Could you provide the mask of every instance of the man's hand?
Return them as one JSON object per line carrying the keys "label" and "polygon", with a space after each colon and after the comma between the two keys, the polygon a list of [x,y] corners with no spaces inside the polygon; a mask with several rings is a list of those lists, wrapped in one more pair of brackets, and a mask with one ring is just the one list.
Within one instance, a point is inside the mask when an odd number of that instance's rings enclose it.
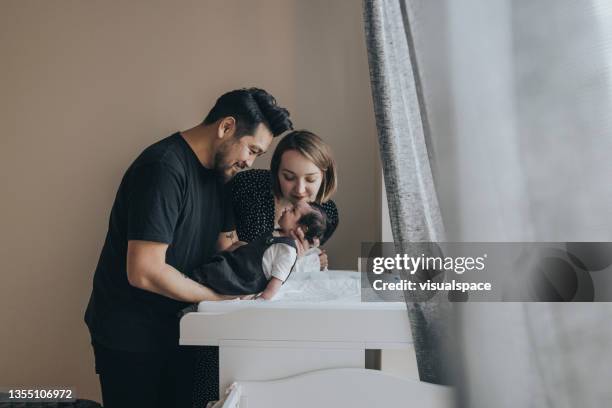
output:
{"label": "man's hand", "polygon": [[247,245],[247,243],[243,241],[237,241],[235,242],[227,248],[226,247],[225,251],[232,252],[238,248],[244,245]]}
{"label": "man's hand", "polygon": [[312,245],[306,240],[302,230],[299,226],[296,230],[291,232],[291,236],[296,240],[297,254],[298,258],[304,255],[305,252],[311,248],[319,246],[319,240],[317,239],[314,240],[314,245]]}
{"label": "man's hand", "polygon": [[218,237],[216,245],[216,249],[218,252],[226,250],[233,244],[238,241],[237,235],[235,230],[231,231],[221,232]]}
{"label": "man's hand", "polygon": [[215,292],[211,290],[211,292],[213,292],[213,294],[210,299],[206,300],[215,301],[234,300],[236,300],[243,299],[235,295],[225,295],[219,294]]}

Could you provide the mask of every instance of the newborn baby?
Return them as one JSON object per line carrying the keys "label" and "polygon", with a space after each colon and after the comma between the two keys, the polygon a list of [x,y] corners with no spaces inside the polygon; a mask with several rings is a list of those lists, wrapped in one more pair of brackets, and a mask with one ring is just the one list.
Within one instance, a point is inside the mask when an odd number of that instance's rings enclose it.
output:
{"label": "newborn baby", "polygon": [[298,203],[291,208],[284,210],[279,220],[279,229],[270,234],[263,236],[248,244],[239,247],[232,252],[224,251],[216,255],[207,263],[194,270],[193,279],[221,294],[230,295],[245,295],[261,293],[261,297],[265,299],[271,299],[290,275],[297,259],[297,250],[295,241],[290,234],[299,228],[303,231],[305,239],[312,244],[324,235],[327,223],[325,213],[319,205],[315,204]]}

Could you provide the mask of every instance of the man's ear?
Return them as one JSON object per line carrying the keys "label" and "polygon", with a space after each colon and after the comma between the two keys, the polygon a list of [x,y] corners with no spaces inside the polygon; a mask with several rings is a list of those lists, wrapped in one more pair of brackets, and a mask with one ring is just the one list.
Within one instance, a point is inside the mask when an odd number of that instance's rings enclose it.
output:
{"label": "man's ear", "polygon": [[218,138],[222,139],[224,138],[233,137],[235,133],[236,129],[236,121],[234,117],[229,116],[222,119],[221,120],[218,127]]}

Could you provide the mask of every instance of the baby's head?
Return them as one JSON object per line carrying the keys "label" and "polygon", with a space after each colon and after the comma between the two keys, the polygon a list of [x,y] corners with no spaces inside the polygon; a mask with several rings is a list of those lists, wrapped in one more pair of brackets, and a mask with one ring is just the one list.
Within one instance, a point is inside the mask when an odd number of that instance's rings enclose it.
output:
{"label": "baby's head", "polygon": [[319,204],[313,203],[305,203],[301,202],[296,204],[292,207],[284,210],[279,220],[279,225],[282,232],[288,235],[291,231],[295,231],[298,227],[302,229],[305,239],[312,245],[315,239],[321,239],[326,231],[327,225],[327,218],[323,209]]}

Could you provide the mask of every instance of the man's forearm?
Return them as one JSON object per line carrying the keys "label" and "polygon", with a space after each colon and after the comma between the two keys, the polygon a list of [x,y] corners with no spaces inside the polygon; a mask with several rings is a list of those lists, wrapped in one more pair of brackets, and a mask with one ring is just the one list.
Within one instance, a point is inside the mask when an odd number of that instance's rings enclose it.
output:
{"label": "man's forearm", "polygon": [[158,268],[151,268],[136,281],[131,283],[141,289],[156,293],[179,301],[194,303],[206,300],[220,300],[226,297],[217,294],[209,288],[198,283],[183,274],[173,267],[167,264],[164,264]]}

